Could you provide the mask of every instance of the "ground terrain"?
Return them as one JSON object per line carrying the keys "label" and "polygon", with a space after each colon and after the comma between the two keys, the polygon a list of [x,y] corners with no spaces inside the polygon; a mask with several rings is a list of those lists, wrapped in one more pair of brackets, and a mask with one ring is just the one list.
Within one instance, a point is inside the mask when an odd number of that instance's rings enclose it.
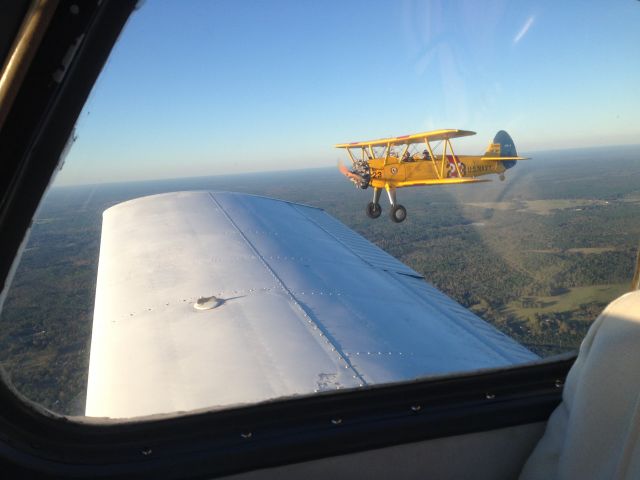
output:
{"label": "ground terrain", "polygon": [[83,413],[102,211],[112,205],[131,198],[168,191],[198,189],[243,191],[319,206],[426,277],[429,282],[542,356],[576,349],[592,321],[609,301],[629,289],[640,235],[640,146],[533,153],[532,159],[507,172],[507,181],[460,186],[405,189],[398,192],[399,201],[407,207],[408,219],[401,225],[387,219],[388,205],[383,202],[383,217],[370,221],[363,212],[372,192],[357,190],[333,169],[181,179],[52,189],[42,203],[0,317],[0,361],[12,383],[26,396],[62,413],[79,414]]}

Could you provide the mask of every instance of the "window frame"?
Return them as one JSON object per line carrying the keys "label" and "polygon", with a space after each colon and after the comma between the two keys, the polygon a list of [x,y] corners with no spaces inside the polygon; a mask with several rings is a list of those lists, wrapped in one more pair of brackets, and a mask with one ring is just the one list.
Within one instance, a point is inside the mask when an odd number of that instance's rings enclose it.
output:
{"label": "window frame", "polygon": [[[122,421],[60,416],[26,399],[9,384],[5,375],[0,383],[0,462],[5,472],[43,476],[73,476],[151,477],[218,476],[393,445],[544,421],[560,401],[564,379],[575,357],[567,354],[549,361],[500,370],[476,372],[273,401],[216,411],[208,410],[173,416],[159,416]],[[94,0],[82,3],[82,14],[72,13],[73,1],[61,0],[0,133],[0,249],[0,286],[6,290],[35,211],[53,176],[74,124],[117,38],[137,3],[133,0]],[[56,70],[75,38],[85,36],[60,84],[41,73]]]}
{"label": "window frame", "polygon": [[205,476],[209,478],[396,445],[545,421],[560,402],[565,377],[574,360],[571,354],[561,358],[518,367],[390,384],[270,401],[242,407],[121,420],[61,416],[46,410],[23,397],[3,382],[0,386],[0,431],[10,442],[0,440],[0,457],[26,471],[55,476],[93,476],[107,472],[115,478],[126,478],[132,475],[148,478],[179,478],[187,476]]}

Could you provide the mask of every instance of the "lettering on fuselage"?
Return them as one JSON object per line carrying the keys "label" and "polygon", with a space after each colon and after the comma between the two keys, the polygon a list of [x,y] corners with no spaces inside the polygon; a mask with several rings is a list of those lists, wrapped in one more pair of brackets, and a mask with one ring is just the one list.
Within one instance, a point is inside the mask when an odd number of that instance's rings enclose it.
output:
{"label": "lettering on fuselage", "polygon": [[467,171],[470,173],[490,173],[494,171],[494,170],[493,166],[489,165],[472,165],[467,167]]}

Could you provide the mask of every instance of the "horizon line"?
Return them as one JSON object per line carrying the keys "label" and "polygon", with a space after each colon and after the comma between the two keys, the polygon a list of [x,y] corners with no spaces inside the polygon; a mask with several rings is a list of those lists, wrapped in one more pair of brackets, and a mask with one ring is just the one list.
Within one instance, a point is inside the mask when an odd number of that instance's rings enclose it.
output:
{"label": "horizon line", "polygon": [[[235,176],[254,175],[263,173],[278,174],[293,172],[301,172],[311,170],[328,170],[334,168],[330,166],[315,167],[263,170],[215,174],[208,174],[197,176],[186,176],[168,177],[122,180],[108,180],[103,182],[75,183],[56,185],[54,179],[50,190],[75,187],[90,187],[127,184],[169,181],[200,179],[214,177],[214,178]],[[632,143],[630,144],[597,145],[593,146],[555,148],[542,150],[525,150],[519,153],[526,154],[560,152],[564,152],[572,150],[584,150],[627,147],[640,147],[640,143]]]}

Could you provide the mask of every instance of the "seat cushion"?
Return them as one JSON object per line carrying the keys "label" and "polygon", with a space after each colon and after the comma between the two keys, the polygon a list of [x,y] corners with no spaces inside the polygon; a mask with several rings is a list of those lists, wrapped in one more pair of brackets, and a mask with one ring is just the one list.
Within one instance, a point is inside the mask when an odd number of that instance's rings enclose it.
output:
{"label": "seat cushion", "polygon": [[527,462],[520,476],[521,480],[544,479],[636,479],[640,477],[640,290],[622,296],[610,304],[592,325],[583,341],[577,358],[568,375],[563,392],[563,400],[550,417],[545,433]]}

